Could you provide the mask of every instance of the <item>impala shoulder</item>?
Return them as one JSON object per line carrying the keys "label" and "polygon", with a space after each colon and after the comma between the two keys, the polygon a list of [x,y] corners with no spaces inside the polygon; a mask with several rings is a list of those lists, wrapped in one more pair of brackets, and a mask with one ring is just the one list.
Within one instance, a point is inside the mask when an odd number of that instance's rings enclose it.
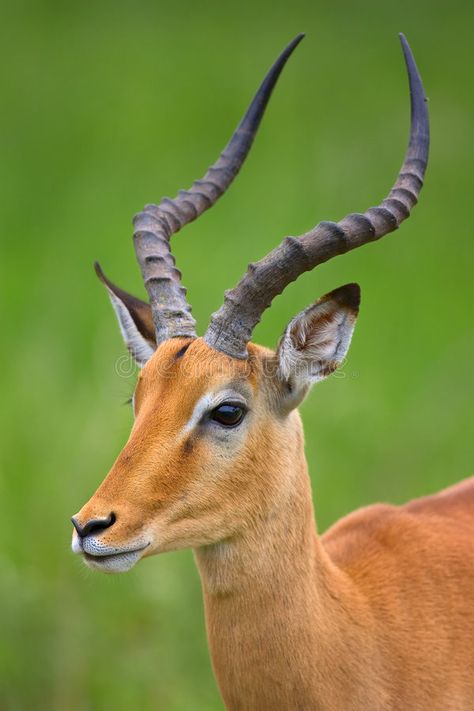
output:
{"label": "impala shoulder", "polygon": [[354,540],[360,537],[374,537],[380,535],[383,531],[391,529],[400,520],[401,510],[399,507],[393,505],[380,503],[364,507],[356,510],[341,519],[331,526],[322,537],[324,544],[329,545],[348,536]]}
{"label": "impala shoulder", "polygon": [[408,512],[415,514],[431,514],[449,518],[454,517],[458,520],[464,517],[466,517],[474,528],[474,476],[469,478],[434,494],[422,497],[409,502],[405,507]]}
{"label": "impala shoulder", "polygon": [[420,524],[419,517],[401,507],[387,504],[375,504],[355,511],[334,524],[322,537],[323,545],[334,563],[341,567],[350,569],[354,566],[361,568],[375,565],[377,560],[383,560],[387,561],[391,558],[396,558],[410,540],[417,538],[420,532]]}

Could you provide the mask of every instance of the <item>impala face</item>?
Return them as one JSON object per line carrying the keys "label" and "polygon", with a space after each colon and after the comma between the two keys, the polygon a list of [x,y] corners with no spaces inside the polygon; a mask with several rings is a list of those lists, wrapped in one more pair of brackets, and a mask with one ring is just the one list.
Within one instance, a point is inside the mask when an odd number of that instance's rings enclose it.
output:
{"label": "impala face", "polygon": [[259,490],[265,482],[250,480],[247,473],[255,467],[251,462],[261,457],[262,436],[277,445],[280,425],[277,420],[267,423],[263,432],[261,412],[270,394],[257,387],[262,356],[255,348],[255,357],[241,363],[213,351],[200,339],[192,341],[177,338],[162,344],[140,373],[134,397],[135,422],[129,440],[100,488],[75,518],[79,522],[113,520],[113,524],[82,540],[75,531],[74,548],[83,554],[86,562],[93,567],[109,571],[129,569],[140,557],[177,548],[209,544],[235,534],[247,516],[254,515],[252,502],[260,500]]}
{"label": "impala face", "polygon": [[350,343],[360,299],[360,288],[353,283],[332,291],[296,316],[288,325],[276,353],[251,344],[252,331],[275,296],[300,275],[332,257],[375,240],[399,227],[416,203],[427,163],[429,140],[428,117],[422,83],[406,40],[401,37],[410,86],[412,120],[409,145],[400,173],[386,200],[362,213],[353,213],[337,223],[323,222],[299,237],[288,237],[264,259],[250,266],[236,287],[226,293],[223,305],[212,317],[203,339],[197,337],[195,323],[170,247],[171,236],[214,204],[230,185],[247,156],[276,81],[290,55],[302,38],[301,34],[290,43],[271,68],[226,148],[204,177],[172,200],[164,198],[159,205],[148,205],[134,218],[134,246],[149,298],[149,305],[117,287],[96,267],[116,313],[125,343],[142,369],[134,397],[135,422],[129,440],[102,485],[74,518],[73,549],[92,567],[108,572],[126,571],[142,557],[182,547],[211,545],[248,532],[258,518],[271,516],[287,490],[281,472],[287,472],[301,448],[301,429],[296,409],[312,384],[330,374],[343,361]]}
{"label": "impala face", "polygon": [[89,566],[107,572],[125,572],[144,556],[180,548],[208,545],[227,540],[248,530],[257,519],[271,516],[287,489],[282,477],[298,454],[301,437],[301,426],[295,407],[305,395],[310,383],[323,378],[335,368],[347,351],[357,311],[358,288],[351,285],[326,297],[290,325],[277,353],[251,344],[247,360],[235,359],[213,350],[201,339],[171,339],[160,345],[140,372],[133,400],[135,421],[128,441],[105,480],[91,499],[74,518],[73,551],[81,555]]}

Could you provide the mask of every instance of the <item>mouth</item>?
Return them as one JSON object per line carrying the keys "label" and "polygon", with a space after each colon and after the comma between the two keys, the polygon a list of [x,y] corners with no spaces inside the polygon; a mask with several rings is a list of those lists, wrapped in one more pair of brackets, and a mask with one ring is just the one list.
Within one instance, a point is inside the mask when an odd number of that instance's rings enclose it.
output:
{"label": "mouth", "polygon": [[139,545],[135,547],[127,547],[120,549],[104,546],[98,546],[91,541],[86,541],[82,544],[75,538],[72,548],[74,552],[80,555],[88,567],[106,573],[117,573],[126,572],[132,568],[140,559],[144,550],[151,544],[148,542],[143,545]]}
{"label": "mouth", "polygon": [[83,558],[85,563],[90,567],[97,570],[108,573],[113,573],[126,572],[132,568],[139,560],[142,552],[148,546],[145,546],[138,549],[121,553],[117,553],[105,555],[92,555],[83,551]]}

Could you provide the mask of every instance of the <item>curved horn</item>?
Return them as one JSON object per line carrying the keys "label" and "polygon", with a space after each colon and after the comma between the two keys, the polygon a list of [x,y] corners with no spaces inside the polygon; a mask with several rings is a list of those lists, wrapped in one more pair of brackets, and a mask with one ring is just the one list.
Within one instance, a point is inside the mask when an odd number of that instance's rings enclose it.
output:
{"label": "curved horn", "polygon": [[180,336],[196,337],[195,322],[185,296],[186,290],[181,285],[181,273],[177,270],[169,245],[170,237],[214,204],[227,189],[239,171],[250,149],[276,82],[286,62],[304,35],[300,33],[285,49],[270,69],[243,118],[216,163],[209,168],[203,179],[195,181],[189,191],[180,191],[175,199],[163,198],[159,205],[148,205],[134,218],[134,246],[149,298],[156,330],[158,344],[169,338]]}
{"label": "curved horn", "polygon": [[363,214],[355,213],[349,215],[339,222],[322,222],[310,231],[298,237],[286,237],[280,245],[259,262],[249,265],[247,272],[233,290],[226,292],[223,306],[212,316],[205,338],[206,342],[215,349],[237,358],[247,358],[247,344],[255,327],[265,309],[269,307],[273,299],[301,274],[338,255],[375,240],[398,228],[402,221],[408,217],[418,198],[427,164],[429,148],[429,125],[428,112],[422,82],[409,46],[404,36],[399,34],[407,68],[411,100],[411,124],[409,145],[398,177],[388,196],[379,206],[370,208]]}

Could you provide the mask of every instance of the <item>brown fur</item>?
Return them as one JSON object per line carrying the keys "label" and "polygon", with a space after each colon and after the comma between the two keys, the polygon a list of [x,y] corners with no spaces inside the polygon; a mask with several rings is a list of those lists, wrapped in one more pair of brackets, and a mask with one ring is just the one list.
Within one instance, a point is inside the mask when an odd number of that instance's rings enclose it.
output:
{"label": "brown fur", "polygon": [[[299,414],[279,407],[283,388],[276,375],[275,354],[251,344],[249,361],[237,361],[210,349],[200,338],[189,343],[177,338],[161,346],[142,371],[135,396],[136,419],[129,440],[104,482],[77,516],[81,522],[115,512],[117,521],[100,536],[109,545],[125,545],[140,534],[151,542],[142,555],[193,546],[203,586],[209,643],[214,669],[227,708],[236,711],[463,711],[474,710],[474,478],[438,494],[399,507],[376,505],[352,513],[319,538],[316,531]],[[225,447],[202,429],[182,435],[182,431],[201,395],[231,383],[245,391],[251,407],[239,433]]]}

